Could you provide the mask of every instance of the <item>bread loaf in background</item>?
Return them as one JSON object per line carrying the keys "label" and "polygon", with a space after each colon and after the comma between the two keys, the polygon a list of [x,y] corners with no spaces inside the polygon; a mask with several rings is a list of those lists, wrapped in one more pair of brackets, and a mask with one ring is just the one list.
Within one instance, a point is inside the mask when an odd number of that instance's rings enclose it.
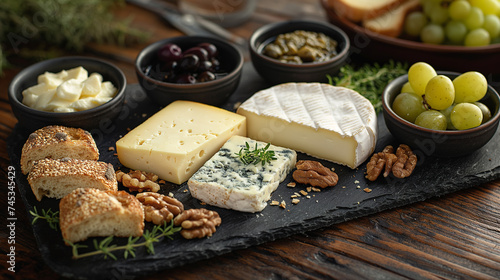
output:
{"label": "bread loaf in background", "polygon": [[111,164],[99,161],[72,159],[70,158],[56,159],[47,158],[34,162],[31,172],[28,175],[27,179],[36,198],[39,201],[45,196],[58,199],[62,198],[77,188],[92,188],[104,190],[117,190],[117,182],[114,169]]}
{"label": "bread loaf in background", "polygon": [[90,160],[99,160],[99,152],[95,142],[91,134],[83,129],[52,125],[39,129],[30,134],[22,149],[21,160],[21,169],[23,174],[29,173],[32,167],[33,162],[41,159],[48,158],[58,159],[67,157],[72,158]]}
{"label": "bread loaf in background", "polygon": [[382,14],[374,18],[368,19],[364,19],[362,22],[362,26],[367,29],[374,32],[388,36],[392,37],[396,37],[400,36],[403,32],[404,24],[406,16],[411,12],[417,10],[420,6],[420,0],[410,0],[405,2],[398,6],[393,9],[389,10]]}
{"label": "bread loaf in background", "polygon": [[85,240],[89,237],[108,236],[112,235],[117,237],[142,236],[144,227],[144,212],[138,199],[134,196],[124,191],[102,191],[97,189],[87,188],[77,188],[61,200],[59,205],[60,217],[60,227],[63,238],[68,245],[68,241],[73,243]]}
{"label": "bread loaf in background", "polygon": [[388,11],[392,10],[397,7],[403,3],[410,1],[408,0],[329,0],[328,5],[333,8],[336,14],[340,17],[346,18],[351,21],[358,23],[362,21],[378,17],[382,15]]}

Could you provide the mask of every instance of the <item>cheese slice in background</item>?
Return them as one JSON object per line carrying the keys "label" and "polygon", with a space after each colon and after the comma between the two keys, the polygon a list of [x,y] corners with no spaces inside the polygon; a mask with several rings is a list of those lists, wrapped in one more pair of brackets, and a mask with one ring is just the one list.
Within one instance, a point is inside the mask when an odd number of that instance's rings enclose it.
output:
{"label": "cheese slice in background", "polygon": [[222,147],[225,142],[233,135],[246,136],[246,117],[223,109],[200,103],[188,101],[175,101],[156,113],[143,123],[129,132],[122,138],[116,142],[117,154],[120,161],[124,166],[132,169],[155,173],[160,178],[176,184],[182,184]]}
{"label": "cheese slice in background", "polygon": [[355,91],[342,87],[318,83],[285,83],[257,92],[238,108],[237,113],[247,117],[247,136],[253,139],[296,150],[318,158],[328,160],[354,169],[366,160],[374,151],[377,138],[377,120],[375,111],[370,101]]}

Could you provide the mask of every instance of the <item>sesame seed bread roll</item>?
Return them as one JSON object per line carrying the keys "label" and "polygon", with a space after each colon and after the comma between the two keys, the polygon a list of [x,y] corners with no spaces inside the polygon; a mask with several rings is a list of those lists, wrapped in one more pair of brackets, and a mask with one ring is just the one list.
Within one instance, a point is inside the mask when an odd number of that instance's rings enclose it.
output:
{"label": "sesame seed bread roll", "polygon": [[90,189],[78,188],[60,200],[60,228],[65,242],[69,241],[73,243],[85,240],[89,237],[106,236],[127,237],[131,236],[135,237],[142,236],[144,227],[144,213],[138,199],[124,191],[103,191],[95,189]]}
{"label": "sesame seed bread roll", "polygon": [[90,160],[99,160],[99,152],[95,142],[91,134],[83,129],[52,125],[39,129],[29,135],[28,139],[23,147],[21,157],[21,171],[25,174],[30,172],[33,162],[45,158],[52,158],[56,159],[65,157]]}
{"label": "sesame seed bread roll", "polygon": [[92,188],[104,190],[117,190],[117,182],[114,169],[111,164],[100,161],[72,159],[71,158],[55,159],[47,158],[34,162],[32,169],[27,178],[33,192],[39,202],[43,196],[60,199],[74,190],[78,188]]}

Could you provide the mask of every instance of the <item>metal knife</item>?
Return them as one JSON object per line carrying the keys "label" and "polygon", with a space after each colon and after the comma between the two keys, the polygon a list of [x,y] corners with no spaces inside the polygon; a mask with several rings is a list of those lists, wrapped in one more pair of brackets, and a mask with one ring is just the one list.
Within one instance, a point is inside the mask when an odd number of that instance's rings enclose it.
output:
{"label": "metal knife", "polygon": [[234,34],[214,23],[194,15],[180,13],[175,6],[169,3],[152,0],[126,0],[128,2],[153,12],[157,14],[179,30],[187,35],[195,35],[217,37],[224,39],[239,46],[243,47],[247,44],[245,39]]}

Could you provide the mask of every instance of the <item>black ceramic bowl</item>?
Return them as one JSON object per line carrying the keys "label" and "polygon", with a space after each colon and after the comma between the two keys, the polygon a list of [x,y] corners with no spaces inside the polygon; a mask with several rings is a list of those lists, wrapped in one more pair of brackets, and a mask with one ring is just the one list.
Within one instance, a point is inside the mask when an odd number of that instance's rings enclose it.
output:
{"label": "black ceramic bowl", "polygon": [[[499,123],[500,115],[499,109],[500,105],[500,97],[493,87],[489,86],[486,96],[481,100],[490,110],[492,114],[492,118],[488,121],[475,128],[464,130],[450,130],[442,131],[423,128],[405,120],[397,115],[392,109],[392,104],[395,98],[400,92],[402,87],[408,80],[408,76],[404,75],[397,78],[388,84],[383,93],[383,114],[387,128],[398,140],[420,151],[426,156],[430,155],[448,157],[456,157],[470,154],[483,146],[492,138],[496,131]],[[452,79],[458,76],[460,73],[438,71],[438,74],[446,75]]]}
{"label": "black ceramic bowl", "polygon": [[[135,62],[135,68],[139,83],[148,96],[159,105],[167,105],[176,100],[188,100],[218,106],[223,104],[236,89],[239,83],[244,60],[241,51],[231,44],[215,38],[199,36],[180,36],[161,40],[151,44],[144,48],[138,55]],[[227,74],[212,81],[195,83],[196,84],[182,84],[166,82],[155,79],[146,74],[149,67],[158,63],[157,53],[161,47],[168,43],[172,43],[177,44],[183,51],[204,42],[212,43],[217,47],[219,54],[220,69]],[[155,71],[154,68],[148,71]]]}
{"label": "black ceramic bowl", "polygon": [[[68,56],[41,61],[26,68],[17,74],[11,82],[8,91],[9,100],[14,114],[18,120],[19,124],[30,131],[49,125],[59,125],[82,128],[87,130],[98,129],[102,126],[109,125],[110,121],[117,117],[122,108],[125,95],[126,82],[126,78],[123,72],[114,65],[102,60],[88,57]],[[27,106],[22,103],[22,91],[37,84],[37,77],[46,72],[51,72],[55,73],[64,70],[68,70],[80,66],[87,70],[89,74],[96,72],[103,76],[103,81],[109,81],[118,89],[115,97],[108,102],[92,109],[77,112],[63,113],[47,112],[34,109]]]}
{"label": "black ceramic bowl", "polygon": [[[273,84],[289,82],[327,82],[327,75],[336,75],[345,62],[349,55],[350,43],[348,36],[339,28],[329,23],[305,20],[290,20],[292,21],[279,22],[266,25],[256,30],[250,37],[249,44],[251,59],[254,67],[263,78]],[[328,61],[297,64],[282,62],[262,54],[263,48],[274,40],[278,35],[295,31],[302,30],[323,33],[338,42],[337,55]]]}

